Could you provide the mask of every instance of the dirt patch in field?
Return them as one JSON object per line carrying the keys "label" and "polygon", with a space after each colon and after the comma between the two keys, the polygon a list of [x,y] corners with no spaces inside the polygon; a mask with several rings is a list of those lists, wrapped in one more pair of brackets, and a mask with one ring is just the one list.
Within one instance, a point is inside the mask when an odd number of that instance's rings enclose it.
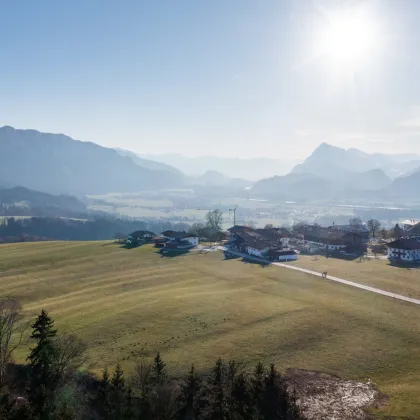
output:
{"label": "dirt patch in field", "polygon": [[286,373],[286,377],[288,392],[294,395],[302,417],[305,420],[365,420],[371,418],[365,410],[373,407],[377,408],[385,403],[387,399],[369,379],[366,383],[354,381],[347,381],[335,376],[322,373],[296,369],[288,369]]}

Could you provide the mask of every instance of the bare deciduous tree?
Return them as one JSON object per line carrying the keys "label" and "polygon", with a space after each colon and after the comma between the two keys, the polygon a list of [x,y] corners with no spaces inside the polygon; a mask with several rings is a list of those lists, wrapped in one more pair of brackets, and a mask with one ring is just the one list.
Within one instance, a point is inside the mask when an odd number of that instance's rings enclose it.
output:
{"label": "bare deciduous tree", "polygon": [[141,393],[139,394],[143,396],[147,395],[151,379],[152,371],[152,363],[148,360],[144,358],[137,362],[135,369],[135,374],[133,380],[133,386]]}
{"label": "bare deciduous tree", "polygon": [[59,335],[54,340],[54,345],[56,353],[55,358],[55,371],[59,379],[65,380],[71,376],[78,368],[84,364],[86,360],[85,353],[87,349],[87,345],[79,338],[73,335]]}
{"label": "bare deciduous tree", "polygon": [[358,217],[355,217],[349,220],[349,224],[352,228],[356,228],[356,229],[360,228],[363,224],[362,219]]}
{"label": "bare deciduous tree", "polygon": [[4,298],[0,298],[0,386],[3,386],[5,379],[8,364],[12,362],[12,355],[21,342],[27,325],[21,323],[22,317],[22,307],[18,299],[10,297],[6,297]]}
{"label": "bare deciduous tree", "polygon": [[367,221],[367,226],[373,237],[376,237],[376,234],[381,226],[381,224],[378,220],[374,219],[371,219]]}
{"label": "bare deciduous tree", "polygon": [[223,214],[220,210],[216,209],[217,210],[210,211],[207,213],[206,218],[206,225],[208,237],[212,239],[219,240],[220,238],[221,233],[223,229]]}

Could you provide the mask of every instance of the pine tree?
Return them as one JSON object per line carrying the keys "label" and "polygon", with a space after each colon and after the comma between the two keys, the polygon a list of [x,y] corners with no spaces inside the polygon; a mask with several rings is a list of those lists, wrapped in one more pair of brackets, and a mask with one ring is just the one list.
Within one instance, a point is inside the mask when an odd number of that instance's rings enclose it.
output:
{"label": "pine tree", "polygon": [[400,227],[398,223],[397,223],[394,229],[393,235],[395,239],[399,239],[403,237],[404,233],[402,228]]}
{"label": "pine tree", "polygon": [[177,415],[177,418],[181,420],[195,420],[199,418],[201,411],[200,401],[201,385],[201,381],[195,370],[194,365],[192,365],[190,370],[188,374],[183,381],[181,385],[180,393],[178,401],[179,407]]}
{"label": "pine tree", "polygon": [[36,340],[36,346],[32,349],[28,357],[29,367],[29,373],[28,394],[30,404],[35,416],[37,416],[41,419],[50,419],[53,411],[53,399],[57,384],[58,379],[54,370],[54,364],[56,356],[56,351],[53,342],[53,340],[56,335],[56,330],[54,330],[54,322],[45,310],[43,310],[32,326],[33,331],[31,337],[32,339]]}
{"label": "pine tree", "polygon": [[238,367],[235,361],[231,360],[228,364],[226,376],[226,382],[225,389],[227,409],[229,414],[228,415],[229,418],[233,418],[236,409],[233,396],[233,387],[236,376],[237,375]]}
{"label": "pine tree", "polygon": [[287,403],[283,397],[282,389],[282,385],[280,376],[275,367],[274,364],[271,364],[269,373],[265,379],[264,402],[264,419],[269,420],[273,420],[286,419],[287,413]]}
{"label": "pine tree", "polygon": [[130,385],[127,390],[125,401],[125,405],[123,415],[123,419],[126,420],[130,420],[134,419],[134,412],[132,402],[132,389]]}
{"label": "pine tree", "polygon": [[253,404],[249,381],[248,376],[243,373],[236,376],[233,384],[232,393],[233,404],[234,408],[234,412],[238,414],[239,418],[245,420],[252,419],[253,412],[252,408]]}
{"label": "pine tree", "polygon": [[122,419],[122,414],[123,410],[125,393],[125,382],[122,369],[118,362],[111,380],[110,385],[110,402],[112,415],[111,418],[118,420]]}
{"label": "pine tree", "polygon": [[96,395],[94,399],[94,404],[98,413],[100,417],[105,419],[109,416],[110,412],[110,385],[108,369],[105,368],[102,375],[102,378],[99,384]]}
{"label": "pine tree", "polygon": [[252,382],[252,391],[253,403],[257,416],[263,418],[264,410],[264,406],[263,408],[264,403],[263,399],[264,395],[264,386],[265,386],[264,382],[265,368],[263,364],[260,361],[255,368],[253,377]]}
{"label": "pine tree", "polygon": [[226,405],[225,384],[225,367],[223,361],[219,358],[216,363],[215,367],[213,368],[210,380],[209,401],[209,418],[216,420],[222,420],[226,418],[226,413],[227,409]]}
{"label": "pine tree", "polygon": [[166,365],[163,361],[160,355],[160,352],[158,351],[154,359],[154,361],[152,367],[152,374],[153,382],[156,384],[162,384],[167,380],[167,376]]}

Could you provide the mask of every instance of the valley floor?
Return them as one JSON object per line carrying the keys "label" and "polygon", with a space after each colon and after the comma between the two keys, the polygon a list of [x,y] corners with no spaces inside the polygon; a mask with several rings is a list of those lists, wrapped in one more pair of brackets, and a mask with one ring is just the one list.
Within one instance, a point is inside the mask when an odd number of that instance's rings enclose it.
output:
{"label": "valley floor", "polygon": [[[60,331],[76,334],[88,342],[91,368],[97,371],[120,360],[128,373],[140,357],[153,355],[158,348],[174,375],[193,362],[198,369],[206,370],[217,357],[243,359],[250,363],[261,359],[267,363],[275,362],[280,369],[295,367],[332,373],[347,379],[372,380],[392,399],[377,415],[417,418],[420,411],[420,307],[344,286],[290,270],[232,260],[224,260],[222,252],[195,253],[174,257],[161,257],[150,245],[128,250],[110,242],[46,242],[1,245],[0,250],[0,294],[17,296],[22,300],[27,317],[33,317],[43,309],[49,311]],[[332,258],[327,262],[302,259],[298,264],[321,271],[315,264],[331,264],[327,267],[329,274],[353,280],[350,276],[361,270],[366,274],[372,266],[372,278],[380,279],[383,275],[376,267],[377,261],[339,263],[354,264],[354,268],[333,266]],[[418,272],[407,270],[398,272],[398,283],[413,283]],[[18,362],[26,357],[27,343],[17,355]],[[391,274],[385,281],[393,282]]]}

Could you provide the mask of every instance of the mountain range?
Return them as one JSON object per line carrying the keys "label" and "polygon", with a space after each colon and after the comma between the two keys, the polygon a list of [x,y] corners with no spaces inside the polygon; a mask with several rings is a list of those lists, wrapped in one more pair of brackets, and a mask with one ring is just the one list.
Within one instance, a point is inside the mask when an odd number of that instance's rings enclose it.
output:
{"label": "mountain range", "polygon": [[[369,154],[356,149],[344,149],[323,143],[303,162],[294,166],[289,173],[283,175],[286,166],[272,166],[276,159],[185,158],[176,154],[176,159],[187,162],[198,171],[196,175],[185,174],[178,168],[167,162],[155,161],[127,150],[106,148],[94,143],[75,140],[62,134],[41,133],[35,130],[21,130],[6,126],[0,129],[0,188],[19,186],[55,194],[70,194],[79,195],[118,192],[122,193],[175,188],[192,188],[196,186],[222,189],[239,192],[251,186],[260,169],[254,170],[252,165],[259,162],[270,175],[254,183],[252,189],[247,189],[247,195],[278,197],[298,199],[341,199],[357,197],[400,198],[416,197],[420,183],[420,156],[412,154],[399,155]],[[231,164],[230,174],[243,173],[244,177],[232,176],[217,169],[222,165],[226,170]],[[215,167],[208,167],[213,163]]]}
{"label": "mountain range", "polygon": [[140,190],[179,187],[184,186],[183,175],[159,166],[155,169],[151,169],[152,163],[147,163],[143,166],[139,166],[129,157],[122,156],[112,149],[103,147],[94,143],[78,141],[62,134],[51,134],[43,133],[33,130],[19,130],[7,126],[0,128],[0,186],[24,186],[31,189],[52,193],[79,194],[97,194],[111,192],[135,192]]}
{"label": "mountain range", "polygon": [[322,143],[302,164],[297,165],[293,168],[292,173],[309,173],[318,174],[321,176],[327,176],[333,172],[335,177],[341,177],[342,172],[345,178],[350,173],[359,172],[365,172],[374,169],[381,169],[389,178],[394,179],[416,169],[420,168],[420,156],[413,154],[390,155],[377,153],[369,154],[356,149],[345,149],[330,145],[326,143]]}
{"label": "mountain range", "polygon": [[416,185],[420,185],[420,156],[407,154],[403,155],[370,154],[362,152],[356,149],[344,149],[323,143],[302,163],[295,166],[287,176],[276,176],[261,180],[253,186],[252,193],[259,195],[297,199],[318,199],[322,198],[337,199],[372,196],[380,198],[389,197],[405,197],[415,194]]}

